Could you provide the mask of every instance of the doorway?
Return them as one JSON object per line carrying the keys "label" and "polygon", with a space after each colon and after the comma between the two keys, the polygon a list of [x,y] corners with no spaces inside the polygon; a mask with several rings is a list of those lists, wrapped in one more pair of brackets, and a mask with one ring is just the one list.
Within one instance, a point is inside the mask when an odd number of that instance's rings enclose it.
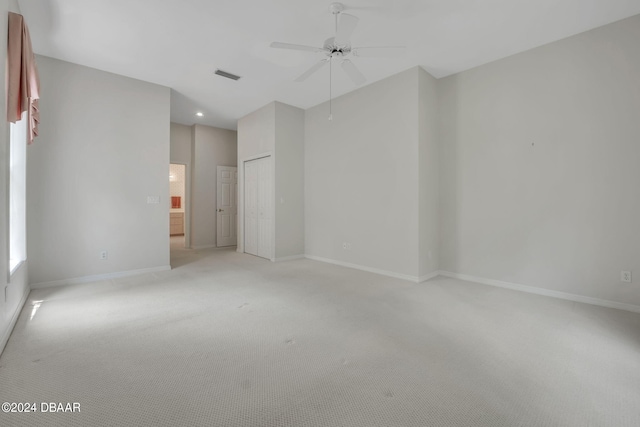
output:
{"label": "doorway", "polygon": [[169,232],[170,236],[170,244],[171,248],[184,248],[185,244],[186,224],[185,220],[186,214],[186,165],[182,164],[175,164],[171,163],[169,170],[170,194],[170,228]]}

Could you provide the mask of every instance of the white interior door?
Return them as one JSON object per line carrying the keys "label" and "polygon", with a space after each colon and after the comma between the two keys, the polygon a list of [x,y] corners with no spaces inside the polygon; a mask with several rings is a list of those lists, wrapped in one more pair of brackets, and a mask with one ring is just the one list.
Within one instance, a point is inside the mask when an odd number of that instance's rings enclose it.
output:
{"label": "white interior door", "polygon": [[237,245],[237,167],[223,166],[217,166],[217,246],[220,247]]}
{"label": "white interior door", "polygon": [[244,162],[244,252],[265,258],[271,259],[272,255],[272,173],[271,156]]}

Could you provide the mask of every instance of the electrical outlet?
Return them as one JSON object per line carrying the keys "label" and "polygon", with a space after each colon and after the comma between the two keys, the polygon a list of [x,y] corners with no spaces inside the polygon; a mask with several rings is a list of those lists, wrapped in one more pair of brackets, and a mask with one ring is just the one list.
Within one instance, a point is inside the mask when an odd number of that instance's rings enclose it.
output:
{"label": "electrical outlet", "polygon": [[632,282],[632,275],[631,271],[621,271],[620,280],[623,282],[628,282],[628,283]]}
{"label": "electrical outlet", "polygon": [[108,258],[108,253],[105,249],[105,251],[101,251],[100,254],[100,260],[107,260]]}

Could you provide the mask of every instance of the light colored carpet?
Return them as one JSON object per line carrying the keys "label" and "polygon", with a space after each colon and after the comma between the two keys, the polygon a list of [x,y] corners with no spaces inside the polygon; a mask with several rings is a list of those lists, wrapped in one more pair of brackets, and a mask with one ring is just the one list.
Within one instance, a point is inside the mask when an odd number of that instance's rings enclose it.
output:
{"label": "light colored carpet", "polygon": [[96,283],[32,292],[0,361],[0,402],[79,402],[81,413],[0,413],[0,426],[261,426],[266,427],[311,426],[640,426],[640,315],[443,278],[417,284],[308,260],[273,263],[228,249],[193,251],[173,250],[175,270]]}

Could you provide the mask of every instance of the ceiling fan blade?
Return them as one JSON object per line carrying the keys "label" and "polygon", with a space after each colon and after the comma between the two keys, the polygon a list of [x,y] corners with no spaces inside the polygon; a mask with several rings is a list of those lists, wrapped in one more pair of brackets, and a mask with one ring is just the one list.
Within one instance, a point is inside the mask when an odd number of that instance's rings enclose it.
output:
{"label": "ceiling fan blade", "polygon": [[406,52],[406,46],[388,46],[386,47],[365,47],[353,48],[351,52],[354,56],[363,57],[374,57],[391,58],[395,58],[403,56]]}
{"label": "ceiling fan blade", "polygon": [[351,79],[356,85],[360,85],[366,82],[366,78],[364,76],[356,67],[350,60],[343,60],[342,64],[342,68]]}
{"label": "ceiling fan blade", "polygon": [[341,46],[348,45],[352,34],[355,29],[359,19],[355,16],[343,13],[340,13],[339,18],[339,22],[334,41],[336,45]]}
{"label": "ceiling fan blade", "polygon": [[319,70],[325,65],[327,64],[329,60],[327,59],[322,59],[322,60],[314,65],[308,70],[293,81],[297,82],[302,82]]}
{"label": "ceiling fan blade", "polygon": [[277,42],[274,42],[269,46],[273,48],[288,49],[303,51],[319,52],[323,52],[325,50],[322,48],[320,48],[309,46],[293,44]]}

